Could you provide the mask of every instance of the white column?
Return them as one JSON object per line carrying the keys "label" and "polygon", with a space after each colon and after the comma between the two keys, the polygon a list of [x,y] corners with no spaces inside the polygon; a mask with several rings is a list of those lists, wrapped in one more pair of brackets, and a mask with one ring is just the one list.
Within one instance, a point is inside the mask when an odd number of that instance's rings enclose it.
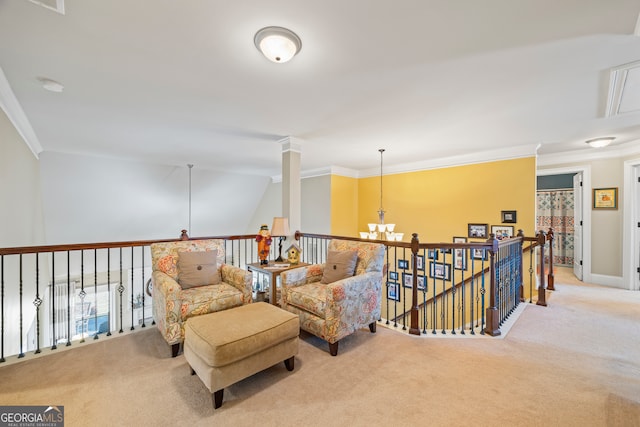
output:
{"label": "white column", "polygon": [[[289,221],[290,232],[292,237],[296,230],[301,230],[301,140],[297,138],[289,136],[279,141],[282,146],[282,216],[287,217]],[[292,238],[288,235],[287,240],[292,242]]]}

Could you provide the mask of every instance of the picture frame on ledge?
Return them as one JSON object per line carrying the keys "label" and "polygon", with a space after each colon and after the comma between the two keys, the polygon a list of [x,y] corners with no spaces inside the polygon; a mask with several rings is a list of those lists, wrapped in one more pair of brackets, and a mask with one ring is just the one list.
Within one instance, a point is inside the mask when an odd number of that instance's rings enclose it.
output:
{"label": "picture frame on ledge", "polygon": [[492,225],[491,228],[491,232],[497,240],[501,240],[513,237],[514,233],[514,226],[496,225]]}

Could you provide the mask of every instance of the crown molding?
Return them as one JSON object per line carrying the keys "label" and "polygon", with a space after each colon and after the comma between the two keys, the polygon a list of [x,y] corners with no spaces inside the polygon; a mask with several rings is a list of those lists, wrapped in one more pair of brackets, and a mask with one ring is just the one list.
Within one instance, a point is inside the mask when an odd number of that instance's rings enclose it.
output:
{"label": "crown molding", "polygon": [[5,113],[15,128],[18,133],[38,160],[39,154],[43,151],[42,147],[26,115],[11,88],[1,67],[0,68],[0,107]]}
{"label": "crown molding", "polygon": [[[354,178],[359,178],[359,174],[357,170],[350,169],[338,166],[329,166],[331,167],[320,168],[303,171],[301,173],[301,179],[311,178],[315,177],[331,175],[336,175]],[[282,181],[282,174],[271,176],[272,183],[278,183]]]}
{"label": "crown molding", "polygon": [[[404,173],[460,166],[483,163],[535,156],[541,144],[529,144],[504,149],[490,150],[470,153],[462,155],[446,157],[402,164],[385,167],[385,171],[384,175]],[[368,177],[380,175],[380,168],[372,168],[360,171],[359,177]]]}

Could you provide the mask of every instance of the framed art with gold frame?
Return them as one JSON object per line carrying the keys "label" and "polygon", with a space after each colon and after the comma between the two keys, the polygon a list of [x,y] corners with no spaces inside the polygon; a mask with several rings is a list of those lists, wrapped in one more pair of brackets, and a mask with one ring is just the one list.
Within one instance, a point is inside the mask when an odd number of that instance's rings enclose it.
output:
{"label": "framed art with gold frame", "polygon": [[618,209],[618,187],[611,187],[609,188],[593,188],[593,209],[605,209],[614,210]]}

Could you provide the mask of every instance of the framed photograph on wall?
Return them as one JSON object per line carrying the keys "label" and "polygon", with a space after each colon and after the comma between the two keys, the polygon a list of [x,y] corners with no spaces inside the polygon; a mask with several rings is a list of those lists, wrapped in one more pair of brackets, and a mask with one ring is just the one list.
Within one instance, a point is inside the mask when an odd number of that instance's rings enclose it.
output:
{"label": "framed photograph on wall", "polygon": [[501,211],[501,215],[502,223],[516,223],[517,212],[514,210],[509,210],[507,211]]}
{"label": "framed photograph on wall", "polygon": [[467,258],[465,249],[455,248],[453,251],[453,261],[454,269],[461,270],[467,270],[467,265],[466,258]]}
{"label": "framed photograph on wall", "polygon": [[514,227],[512,226],[498,225],[492,225],[491,229],[491,233],[494,234],[495,238],[498,240],[502,240],[508,238],[513,237],[514,231]]}
{"label": "framed photograph on wall", "polygon": [[393,281],[397,281],[398,279],[398,273],[395,271],[390,271],[389,274],[389,279]]}
{"label": "framed photograph on wall", "polygon": [[593,210],[601,209],[618,210],[618,187],[612,187],[610,188],[593,188]]}
{"label": "framed photograph on wall", "polygon": [[486,260],[487,258],[487,253],[486,249],[482,249],[478,248],[478,249],[475,248],[470,250],[471,259],[476,260]]}
{"label": "framed photograph on wall", "polygon": [[439,279],[443,279],[449,281],[451,280],[451,264],[448,263],[430,262],[430,276]]}
{"label": "framed photograph on wall", "polygon": [[419,270],[424,271],[425,268],[424,257],[423,255],[417,255],[416,258],[416,269]]}
{"label": "framed photograph on wall", "polygon": [[399,284],[397,283],[392,282],[388,282],[387,285],[387,298],[390,300],[396,301],[400,301]]}
{"label": "framed photograph on wall", "polygon": [[427,291],[427,281],[425,276],[423,275],[421,275],[417,277],[417,288],[418,290]]}
{"label": "framed photograph on wall", "polygon": [[402,280],[403,286],[403,287],[408,288],[412,288],[413,284],[413,274],[409,273],[404,273],[402,274],[403,278],[403,282]]}
{"label": "framed photograph on wall", "polygon": [[439,253],[438,249],[428,249],[427,252],[428,259],[430,259],[437,260],[439,257]]}
{"label": "framed photograph on wall", "polygon": [[409,268],[408,260],[400,259],[402,260],[398,260],[398,269],[400,269],[405,270]]}
{"label": "framed photograph on wall", "polygon": [[468,237],[475,238],[487,238],[488,236],[488,224],[469,223],[468,226]]}

